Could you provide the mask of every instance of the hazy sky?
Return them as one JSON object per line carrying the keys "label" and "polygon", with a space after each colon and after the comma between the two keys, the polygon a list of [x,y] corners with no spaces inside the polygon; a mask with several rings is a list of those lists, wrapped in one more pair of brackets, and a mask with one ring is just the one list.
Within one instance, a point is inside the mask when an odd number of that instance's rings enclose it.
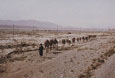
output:
{"label": "hazy sky", "polygon": [[115,0],[0,0],[0,19],[3,20],[26,20],[33,19],[41,21],[47,21],[62,25],[67,26],[85,27],[100,28],[107,28],[114,27],[115,29]]}

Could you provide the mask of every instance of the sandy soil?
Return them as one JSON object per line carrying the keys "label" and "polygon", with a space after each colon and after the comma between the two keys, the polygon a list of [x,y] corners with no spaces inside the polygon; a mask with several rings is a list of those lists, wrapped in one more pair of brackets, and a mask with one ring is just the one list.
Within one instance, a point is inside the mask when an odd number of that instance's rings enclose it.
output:
{"label": "sandy soil", "polygon": [[[102,55],[110,49],[114,44],[115,43],[111,42],[115,40],[115,37],[110,35],[106,36],[99,36],[95,39],[91,40],[87,42],[76,42],[75,45],[76,46],[68,47],[70,49],[66,50],[59,50],[61,51],[54,50],[48,53],[45,53],[44,51],[44,56],[42,57],[39,56],[37,51],[24,52],[23,54],[18,54],[12,55],[12,58],[16,58],[18,57],[22,59],[18,60],[20,59],[16,60],[16,59],[11,62],[12,61],[9,61],[5,64],[3,65],[7,67],[7,71],[1,74],[0,78],[80,78],[79,76],[85,72],[91,65],[93,61],[93,59],[100,58],[101,54]],[[111,77],[105,76],[100,76],[104,68],[101,69],[101,66],[99,70],[98,69],[92,72],[94,73],[92,77],[97,78],[114,78],[114,76],[112,74]],[[115,67],[113,63],[113,62],[112,63],[108,64],[113,66],[108,66],[107,64],[107,67]],[[105,72],[109,70],[108,69],[105,69]],[[110,72],[114,70],[110,70],[111,71],[107,73],[112,73]],[[100,71],[100,73],[97,73],[96,72]],[[81,77],[84,78],[88,78],[86,77]],[[113,56],[112,58],[114,59]],[[111,69],[113,68],[108,68]],[[106,66],[106,63],[105,64]],[[103,65],[102,66],[103,68]],[[114,72],[113,73],[114,75]]]}

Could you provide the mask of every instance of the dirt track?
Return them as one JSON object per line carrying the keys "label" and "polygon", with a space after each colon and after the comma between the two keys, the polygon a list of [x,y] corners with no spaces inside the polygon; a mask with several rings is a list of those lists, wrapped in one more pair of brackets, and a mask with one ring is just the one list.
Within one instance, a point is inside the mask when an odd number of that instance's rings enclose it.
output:
{"label": "dirt track", "polygon": [[[111,42],[115,39],[115,37],[113,36],[100,36],[93,40],[89,41],[84,43],[83,42],[77,43],[74,45],[78,47],[72,49],[72,50],[54,51],[51,52],[46,54],[46,52],[43,58],[42,56],[42,58],[38,55],[38,51],[27,52],[23,54],[18,55],[14,55],[13,57],[18,56],[22,57],[26,57],[25,59],[20,61],[8,62],[7,65],[7,72],[3,73],[0,78],[77,78],[87,70],[91,65],[94,59],[98,58],[107,51],[115,44]],[[102,78],[101,76],[100,78]]]}

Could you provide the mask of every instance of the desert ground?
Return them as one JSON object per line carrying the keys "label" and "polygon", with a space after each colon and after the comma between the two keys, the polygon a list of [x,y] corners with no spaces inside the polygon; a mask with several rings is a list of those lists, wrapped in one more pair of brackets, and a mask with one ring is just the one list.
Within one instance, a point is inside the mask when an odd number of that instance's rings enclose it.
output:
{"label": "desert ground", "polygon": [[[70,32],[72,33],[64,32],[59,32],[58,30],[58,33],[53,31],[52,32],[46,31],[14,31],[16,32],[8,31],[0,31],[0,78],[115,78],[115,60],[114,62],[115,54],[114,56],[115,50],[115,33],[113,32]],[[45,49],[43,57],[40,57],[38,51],[39,44],[42,43],[47,39],[52,39],[55,38],[57,39],[59,43],[58,45],[58,49],[56,49],[50,50],[47,54]],[[81,41],[73,43],[69,45],[67,43],[64,47],[62,44],[61,41],[63,39],[72,39],[73,37],[77,38],[79,37],[86,36],[88,35],[96,35],[96,38],[91,38],[90,40],[83,42],[85,41]]]}

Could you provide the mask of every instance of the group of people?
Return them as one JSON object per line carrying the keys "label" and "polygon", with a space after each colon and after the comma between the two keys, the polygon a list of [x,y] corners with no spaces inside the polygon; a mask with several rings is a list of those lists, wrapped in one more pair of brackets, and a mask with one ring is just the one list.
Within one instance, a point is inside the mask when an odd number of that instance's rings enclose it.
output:
{"label": "group of people", "polygon": [[44,43],[44,48],[42,44],[40,44],[39,51],[40,56],[43,56],[43,49],[45,48],[47,53],[50,51],[48,50],[57,49],[58,49],[58,41],[55,37],[55,39],[51,39],[49,40],[47,39]]}
{"label": "group of people", "polygon": [[70,39],[62,39],[62,41],[63,47],[66,43],[68,44],[71,45],[69,44],[74,44],[76,41],[77,39],[77,43],[78,42],[82,41],[85,42],[92,39],[92,38],[96,38],[96,35],[88,35],[88,36],[76,37],[78,38],[73,37],[70,41]]}
{"label": "group of people", "polygon": [[[55,38],[56,39],[52,39],[48,40],[48,38],[44,43],[44,48],[42,43],[41,45],[40,43],[39,52],[40,56],[43,56],[43,50],[46,49],[46,52],[49,52],[49,49],[51,51],[53,49],[58,49],[58,43],[59,43],[57,39]],[[96,38],[96,35],[90,35],[81,37],[75,38],[74,36],[71,40],[69,39],[62,39],[61,42],[63,45],[64,47],[67,42],[68,45],[73,44],[76,42],[77,39],[77,42],[83,41],[83,42],[93,39],[91,38]]]}
{"label": "group of people", "polygon": [[89,36],[85,36],[77,38],[78,43],[80,41],[84,41],[82,42],[87,41],[93,39],[91,38],[96,38],[96,35],[87,35]]}

